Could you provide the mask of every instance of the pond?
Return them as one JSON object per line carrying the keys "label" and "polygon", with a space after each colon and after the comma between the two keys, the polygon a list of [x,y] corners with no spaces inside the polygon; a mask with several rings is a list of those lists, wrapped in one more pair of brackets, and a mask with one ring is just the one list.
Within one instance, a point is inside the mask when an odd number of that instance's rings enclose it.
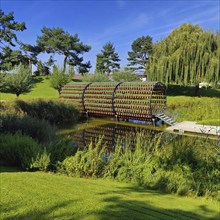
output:
{"label": "pond", "polygon": [[145,124],[126,122],[121,121],[119,122],[113,120],[94,118],[90,118],[76,125],[66,124],[61,127],[59,131],[59,135],[63,136],[65,138],[69,138],[73,140],[77,147],[82,148],[89,145],[91,142],[95,143],[101,136],[102,142],[109,150],[114,149],[114,148],[118,140],[124,140],[129,141],[129,144],[133,146],[135,145],[136,134],[141,133],[144,137],[148,141],[159,135],[163,137],[163,141],[172,140],[175,135],[164,132],[165,128],[165,125],[155,126]]}

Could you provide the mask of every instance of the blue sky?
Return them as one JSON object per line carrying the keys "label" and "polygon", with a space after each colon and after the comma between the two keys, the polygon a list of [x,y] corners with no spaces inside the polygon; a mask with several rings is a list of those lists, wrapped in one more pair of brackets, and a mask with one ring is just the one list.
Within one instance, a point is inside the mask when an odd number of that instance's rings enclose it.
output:
{"label": "blue sky", "polygon": [[[131,50],[131,45],[133,41],[139,37],[149,35],[153,37],[153,42],[158,41],[164,38],[174,29],[184,23],[189,23],[201,25],[204,30],[210,30],[215,31],[220,29],[220,0],[206,0],[170,1],[164,0],[160,1],[146,0],[141,1],[135,0],[126,1],[120,0],[93,1],[87,0],[76,1],[74,0],[53,0],[49,1],[45,0],[0,0],[0,8],[6,13],[13,11],[14,15],[16,21],[20,22],[24,21],[28,29],[18,34],[19,39],[26,43],[35,44],[37,36],[41,34],[41,29],[43,26],[50,27],[61,27],[71,34],[77,33],[82,42],[92,46],[91,51],[83,55],[85,61],[90,60],[93,67],[91,71],[95,69],[96,56],[101,50],[103,45],[109,41],[113,43],[121,59],[121,67],[125,67],[127,63],[127,52]],[[63,65],[61,57],[56,57],[59,65]],[[40,58],[45,60],[47,56],[42,54]]]}

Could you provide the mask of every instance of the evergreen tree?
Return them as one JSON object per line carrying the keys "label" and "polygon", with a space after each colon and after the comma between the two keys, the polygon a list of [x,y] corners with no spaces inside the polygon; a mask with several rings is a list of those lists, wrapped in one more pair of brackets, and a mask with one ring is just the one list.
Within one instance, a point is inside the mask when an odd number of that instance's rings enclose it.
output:
{"label": "evergreen tree", "polygon": [[150,58],[150,64],[148,68],[149,73],[148,76],[148,80],[154,80],[163,82],[167,84],[173,83],[181,85],[190,85],[194,84],[198,85],[199,82],[204,81],[211,83],[217,83],[220,79],[220,66],[219,62],[220,52],[220,37],[216,34],[209,31],[203,31],[201,27],[196,25],[188,24],[184,24],[173,31],[170,35],[160,42],[153,44],[153,52]]}
{"label": "evergreen tree", "polygon": [[[26,65],[31,65],[29,64],[38,62],[36,57],[39,52],[38,47],[32,46],[28,44],[25,44],[18,40],[16,33],[18,31],[23,31],[27,28],[26,27],[24,22],[19,23],[14,20],[14,16],[12,12],[6,15],[0,8],[0,63],[0,69],[3,70],[9,70],[18,65],[22,63]],[[17,50],[12,49],[16,46],[20,48]]]}
{"label": "evergreen tree", "polygon": [[80,54],[84,54],[82,53],[87,52],[91,49],[91,47],[82,43],[79,38],[77,34],[73,35],[72,35],[67,32],[66,32],[61,28],[51,28],[43,27],[41,31],[42,31],[42,36],[38,36],[37,40],[37,44],[40,49],[44,52],[55,54],[63,55],[64,57],[63,69],[65,73],[67,63],[73,66],[74,67],[78,67],[87,65],[89,69],[90,68],[89,63],[83,63],[83,57],[80,57]]}
{"label": "evergreen tree", "polygon": [[101,54],[98,54],[97,57],[96,68],[96,72],[102,73],[106,73],[108,74],[112,71],[118,69],[120,69],[120,65],[118,62],[120,61],[118,53],[115,52],[115,48],[111,42],[109,42],[104,45],[102,51],[101,49]]}
{"label": "evergreen tree", "polygon": [[132,51],[127,53],[129,57],[127,59],[129,62],[128,66],[132,69],[144,69],[145,71],[149,57],[152,52],[152,39],[148,34],[147,36],[143,36],[141,37],[136,39],[132,44]]}

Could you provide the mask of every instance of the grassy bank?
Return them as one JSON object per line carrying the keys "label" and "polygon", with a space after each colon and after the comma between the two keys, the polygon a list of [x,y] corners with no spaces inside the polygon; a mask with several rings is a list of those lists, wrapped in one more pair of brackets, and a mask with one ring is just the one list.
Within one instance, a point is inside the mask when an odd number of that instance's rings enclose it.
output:
{"label": "grassy bank", "polygon": [[[171,115],[175,117],[177,121],[195,121],[203,124],[220,125],[220,121],[219,117],[220,113],[220,89],[207,89],[203,88],[199,90],[200,97],[194,97],[194,88],[190,87],[176,86],[170,86],[167,90],[167,108],[166,112]],[[35,77],[34,80],[33,87],[29,93],[23,94],[20,95],[20,99],[25,99],[23,100],[39,98],[54,99],[58,98],[58,92],[50,86],[50,82],[48,78],[42,77]],[[0,92],[0,100],[12,100],[17,99],[15,95],[10,93],[10,91],[6,91],[4,92]]]}
{"label": "grassy bank", "polygon": [[173,195],[161,194],[156,191],[144,190],[125,183],[120,183],[108,180],[96,179],[70,178],[66,176],[59,176],[54,174],[38,172],[33,173],[27,172],[20,172],[11,168],[1,167],[0,179],[1,181],[1,214],[0,219],[92,219],[98,220],[109,219],[170,219],[168,220],[177,219],[202,219],[206,220],[211,219],[219,219],[219,204],[202,199],[182,198]]}
{"label": "grassy bank", "polygon": [[[43,98],[52,99],[57,98],[59,97],[58,93],[55,89],[51,87],[49,79],[45,77],[37,77],[33,78],[33,86],[30,92],[22,94],[18,97],[21,99],[28,100],[26,99]],[[17,99],[15,94],[13,94],[9,91],[0,91],[0,99],[3,100],[12,100]]]}

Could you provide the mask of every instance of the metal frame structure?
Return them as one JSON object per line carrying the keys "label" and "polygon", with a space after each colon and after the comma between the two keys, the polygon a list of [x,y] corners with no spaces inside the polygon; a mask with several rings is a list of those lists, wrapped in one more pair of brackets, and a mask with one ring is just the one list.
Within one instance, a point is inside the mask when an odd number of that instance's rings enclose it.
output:
{"label": "metal frame structure", "polygon": [[70,100],[78,107],[80,111],[85,113],[90,116],[101,117],[115,117],[125,119],[133,119],[147,121],[151,121],[158,113],[163,113],[166,107],[166,89],[165,85],[159,82],[119,82],[121,83],[113,82],[97,82],[93,83],[71,83],[64,86],[61,92],[60,98],[66,100]]}

